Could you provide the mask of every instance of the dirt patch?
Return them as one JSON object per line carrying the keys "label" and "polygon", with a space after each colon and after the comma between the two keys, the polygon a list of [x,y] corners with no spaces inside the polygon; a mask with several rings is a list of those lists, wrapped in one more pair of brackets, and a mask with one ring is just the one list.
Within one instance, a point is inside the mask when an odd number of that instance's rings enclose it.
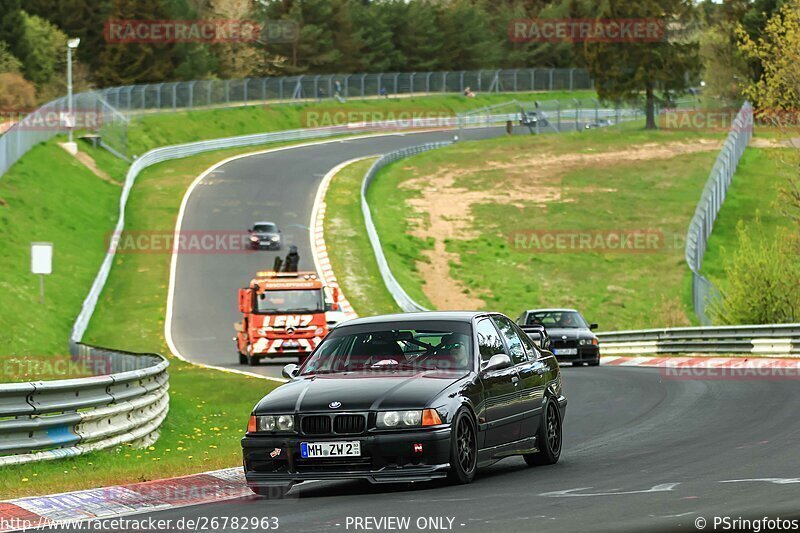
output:
{"label": "dirt patch", "polygon": [[611,151],[592,153],[549,154],[545,153],[518,155],[504,161],[486,161],[479,172],[502,173],[501,179],[491,179],[491,190],[472,190],[458,184],[460,179],[476,176],[476,170],[452,166],[444,167],[434,176],[418,176],[402,183],[403,188],[417,191],[420,195],[409,200],[408,204],[419,216],[412,231],[416,237],[434,240],[434,248],[425,252],[426,260],[417,265],[424,281],[423,290],[436,309],[478,309],[485,306],[480,294],[470,293],[460,282],[451,276],[450,264],[459,262],[459,255],[446,252],[445,239],[470,239],[478,237],[473,229],[472,207],[479,204],[498,204],[521,209],[532,203],[543,206],[554,203],[572,201],[564,192],[570,192],[569,196],[614,191],[593,185],[577,189],[563,187],[562,180],[565,174],[578,168],[615,166],[622,162],[633,162],[668,159],[685,154],[719,150],[723,144],[720,140],[701,139],[693,142],[647,143],[630,147],[622,151]]}
{"label": "dirt patch", "polygon": [[[121,184],[114,180],[104,171],[98,167],[94,159],[87,153],[78,151],[74,156],[78,161],[94,173],[99,178],[109,183],[120,186]],[[60,143],[60,146],[69,152],[64,143]]]}

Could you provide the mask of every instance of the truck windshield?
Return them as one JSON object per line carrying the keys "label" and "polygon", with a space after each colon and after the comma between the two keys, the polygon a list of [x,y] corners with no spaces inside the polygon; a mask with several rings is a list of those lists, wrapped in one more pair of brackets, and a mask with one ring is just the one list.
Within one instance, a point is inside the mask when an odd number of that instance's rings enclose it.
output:
{"label": "truck windshield", "polygon": [[324,311],[324,307],[323,294],[321,289],[304,289],[300,290],[272,290],[257,294],[256,299],[256,313],[303,312],[313,312]]}

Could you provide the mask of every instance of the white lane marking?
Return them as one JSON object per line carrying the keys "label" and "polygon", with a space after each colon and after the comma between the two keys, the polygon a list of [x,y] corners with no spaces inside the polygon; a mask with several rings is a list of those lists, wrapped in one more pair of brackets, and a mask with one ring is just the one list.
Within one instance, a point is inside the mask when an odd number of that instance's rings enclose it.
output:
{"label": "white lane marking", "polygon": [[730,483],[753,482],[760,482],[776,484],[782,485],[785,484],[796,484],[800,483],[800,478],[754,478],[750,479],[742,479],[728,480],[720,481],[720,483]]}
{"label": "white lane marking", "polygon": [[[326,285],[329,285],[337,280],[330,265],[327,251],[323,252],[319,249],[317,245],[320,241],[324,241],[324,234],[319,213],[325,203],[325,196],[328,191],[328,186],[335,175],[351,164],[378,156],[379,155],[369,155],[362,157],[358,157],[337,165],[331,169],[322,178],[317,189],[317,193],[314,199],[314,205],[311,209],[311,225],[309,229],[309,235],[311,239],[311,256],[314,260],[314,267],[317,271],[317,275],[324,280]],[[340,286],[340,299],[346,300]],[[347,309],[353,309],[349,302],[347,302]],[[323,268],[322,263],[325,263],[326,268]],[[340,285],[336,283],[337,288]]]}
{"label": "white lane marking", "polygon": [[590,493],[578,493],[578,492],[592,489],[594,487],[587,487],[540,493],[539,496],[548,497],[582,497],[605,496],[630,495],[635,494],[641,494],[672,491],[681,483],[666,483],[657,485],[645,490],[625,491],[621,491],[618,489],[612,489],[606,492]]}
{"label": "white lane marking", "polygon": [[[167,301],[167,309],[164,328],[166,341],[172,355],[185,362],[201,367],[249,376],[284,383],[285,379],[265,376],[251,372],[194,362],[183,356],[177,348],[172,337],[171,328],[174,304],[175,285],[178,254],[176,252],[179,240],[175,239],[170,262],[170,274]],[[176,222],[175,230],[176,234],[180,231],[188,202],[189,198],[194,190],[204,178],[224,165],[236,160],[259,155],[263,155],[312,146],[340,143],[341,139],[329,139],[262,150],[232,156],[214,164],[198,176],[188,187],[182,199]],[[396,132],[385,134],[367,134],[348,137],[347,140],[355,140],[399,136]],[[415,132],[409,134],[421,134],[448,131],[453,128],[440,128]]]}

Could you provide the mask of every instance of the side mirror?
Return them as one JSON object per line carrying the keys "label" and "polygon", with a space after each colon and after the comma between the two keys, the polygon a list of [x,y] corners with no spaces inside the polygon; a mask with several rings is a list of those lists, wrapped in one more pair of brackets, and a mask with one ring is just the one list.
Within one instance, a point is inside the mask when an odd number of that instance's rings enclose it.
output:
{"label": "side mirror", "polygon": [[594,330],[598,328],[598,324],[597,323],[593,323],[589,325],[589,329],[592,330]]}
{"label": "side mirror", "polygon": [[246,230],[250,233],[252,233],[253,232],[253,228],[249,228]]}
{"label": "side mirror", "polygon": [[282,372],[283,377],[288,379],[292,379],[296,376],[299,369],[298,365],[293,363],[289,363],[283,367]]}
{"label": "side mirror", "polygon": [[239,289],[238,297],[239,311],[241,313],[248,313],[252,311],[253,305],[253,291],[250,289]]}
{"label": "side mirror", "polygon": [[482,372],[489,372],[506,368],[507,368],[513,365],[509,356],[505,354],[496,354],[489,359],[489,361],[482,365]]}

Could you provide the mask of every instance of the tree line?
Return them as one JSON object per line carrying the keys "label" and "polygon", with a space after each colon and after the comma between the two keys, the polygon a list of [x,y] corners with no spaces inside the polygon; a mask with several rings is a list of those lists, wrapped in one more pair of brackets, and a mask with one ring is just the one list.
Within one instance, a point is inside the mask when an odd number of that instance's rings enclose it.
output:
{"label": "tree line", "polygon": [[[80,37],[82,43],[76,53],[75,76],[77,89],[85,88],[215,78],[221,79],[309,73],[392,72],[589,66],[604,96],[621,96],[643,90],[649,82],[676,91],[698,80],[705,66],[723,86],[718,90],[731,92],[731,80],[755,75],[755,69],[737,52],[733,26],[743,24],[749,34],[755,37],[782,2],[778,0],[732,0],[720,5],[709,0],[698,3],[691,0],[613,0],[602,3],[589,0],[83,0],[0,0],[0,90],[5,96],[5,106],[46,100],[65,93],[66,38]],[[104,32],[108,20],[218,20],[293,21],[299,28],[294,42],[201,42],[163,43],[109,42]],[[513,42],[508,33],[512,19],[605,18],[659,17],[692,30],[678,43],[637,43]]]}

